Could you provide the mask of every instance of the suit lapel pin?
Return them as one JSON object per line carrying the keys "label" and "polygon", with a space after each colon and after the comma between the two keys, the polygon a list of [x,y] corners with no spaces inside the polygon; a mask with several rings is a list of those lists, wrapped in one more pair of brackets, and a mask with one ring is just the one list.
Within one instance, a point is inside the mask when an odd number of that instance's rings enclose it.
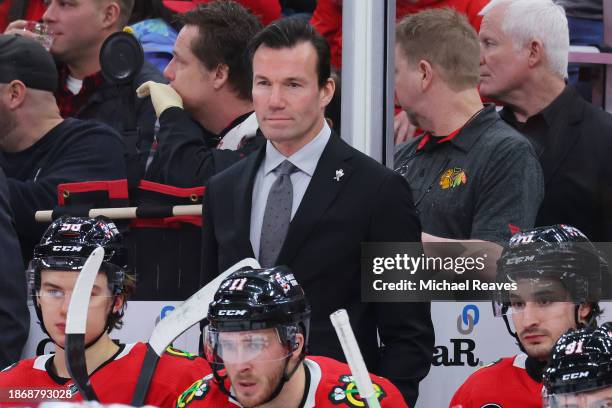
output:
{"label": "suit lapel pin", "polygon": [[344,172],[343,169],[338,169],[337,171],[336,169],[334,180],[339,181],[344,176]]}

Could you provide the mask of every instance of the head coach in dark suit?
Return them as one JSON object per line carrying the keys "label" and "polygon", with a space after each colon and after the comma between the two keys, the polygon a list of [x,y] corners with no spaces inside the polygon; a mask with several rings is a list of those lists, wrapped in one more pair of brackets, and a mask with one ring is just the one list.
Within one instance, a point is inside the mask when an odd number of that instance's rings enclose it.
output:
{"label": "head coach in dark suit", "polygon": [[[331,131],[324,118],[324,109],[333,96],[335,85],[330,76],[329,47],[308,23],[288,18],[269,25],[253,39],[250,50],[253,74],[253,100],[260,130],[268,141],[261,149],[211,179],[206,189],[204,211],[202,284],[207,283],[221,271],[243,258],[256,256],[263,266],[288,265],[302,284],[312,306],[310,353],[345,359],[328,315],[339,308],[347,309],[365,361],[370,371],[387,377],[399,387],[411,407],[417,399],[419,382],[428,373],[432,357],[434,336],[429,303],[366,303],[361,301],[361,242],[419,242],[421,230],[409,187],[403,178],[350,146]],[[377,331],[384,346],[378,346]]]}

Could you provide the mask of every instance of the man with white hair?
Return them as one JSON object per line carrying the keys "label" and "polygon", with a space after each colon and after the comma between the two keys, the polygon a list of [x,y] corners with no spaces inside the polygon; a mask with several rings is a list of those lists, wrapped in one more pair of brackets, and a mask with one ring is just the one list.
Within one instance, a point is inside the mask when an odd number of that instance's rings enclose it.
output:
{"label": "man with white hair", "polygon": [[612,205],[612,163],[609,159],[612,149],[612,115],[584,101],[573,88],[566,85],[569,44],[568,24],[563,8],[550,0],[492,0],[480,13],[484,15],[480,32],[481,53],[480,70],[481,77],[480,88],[481,94],[500,102],[505,107],[500,113],[503,119],[523,134],[534,145],[544,172],[545,182],[545,196],[536,219],[536,225],[547,225],[561,223],[574,225],[595,241],[612,241],[612,213],[606,210]]}

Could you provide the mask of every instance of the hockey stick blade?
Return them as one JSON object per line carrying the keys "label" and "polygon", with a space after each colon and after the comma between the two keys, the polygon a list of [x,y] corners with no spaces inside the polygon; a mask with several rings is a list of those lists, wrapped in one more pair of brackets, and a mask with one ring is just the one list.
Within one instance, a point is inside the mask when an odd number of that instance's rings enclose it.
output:
{"label": "hockey stick blade", "polygon": [[104,257],[104,249],[99,247],[92,252],[78,275],[71,297],[67,314],[65,334],[65,354],[67,370],[84,399],[98,401],[98,398],[91,384],[87,370],[85,352],[85,340],[87,317],[92,289]]}
{"label": "hockey stick blade", "polygon": [[131,405],[138,407],[143,405],[158,361],[162,354],[173,341],[189,328],[207,317],[209,306],[222,281],[234,272],[245,267],[260,268],[259,262],[252,258],[246,258],[226,270],[176,308],[156,325],[150,337],[133,398]]}
{"label": "hockey stick blade", "polygon": [[380,404],[370,378],[367,368],[350,324],[349,318],[345,309],[340,309],[330,315],[330,319],[336,331],[348,364],[359,393],[368,408],[380,408]]}

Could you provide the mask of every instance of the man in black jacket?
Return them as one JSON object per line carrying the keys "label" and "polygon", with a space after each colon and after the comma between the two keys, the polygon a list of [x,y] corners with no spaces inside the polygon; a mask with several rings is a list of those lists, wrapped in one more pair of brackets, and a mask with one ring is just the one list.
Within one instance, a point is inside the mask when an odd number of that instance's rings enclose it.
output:
{"label": "man in black jacket", "polygon": [[0,258],[2,262],[2,269],[0,273],[0,330],[2,334],[0,338],[0,367],[5,367],[21,359],[21,351],[27,340],[29,328],[29,312],[27,306],[26,284],[23,264],[20,255],[19,244],[11,215],[12,211],[9,205],[9,190],[4,173],[0,167]]}
{"label": "man in black jacket", "polygon": [[250,39],[262,28],[255,16],[237,2],[224,0],[213,2],[182,15],[181,20],[184,25],[178,36],[173,52],[174,56],[163,73],[171,82],[167,85],[148,82],[139,89],[139,96],[151,96],[160,124],[156,152],[146,174],[146,179],[179,187],[192,187],[206,184],[210,176],[229,166],[262,144],[263,138],[255,136],[258,126],[253,110],[249,67],[244,54]]}
{"label": "man in black jacket", "polygon": [[596,242],[612,241],[612,160],[612,115],[584,101],[571,86],[566,85],[569,44],[568,24],[563,8],[550,0],[518,0],[511,2],[494,0],[482,10],[484,16],[480,32],[481,52],[481,93],[502,103],[501,117],[520,132],[533,144],[543,169],[545,186],[545,195],[534,225],[569,224],[575,226]]}
{"label": "man in black jacket", "polygon": [[[391,380],[401,391],[409,405],[413,407],[418,395],[418,383],[428,373],[432,357],[434,336],[429,303],[361,302],[361,243],[366,242],[419,242],[421,229],[408,185],[403,178],[347,144],[331,131],[324,118],[325,107],[333,96],[335,85],[330,76],[330,56],[328,44],[309,24],[298,19],[285,19],[269,25],[256,36],[252,43],[253,101],[260,128],[267,141],[259,150],[211,179],[204,198],[203,265],[202,284],[207,283],[221,271],[243,258],[256,256],[263,266],[288,265],[309,294],[312,307],[310,352],[339,359],[344,357],[329,319],[329,314],[340,308],[347,308],[364,360],[370,370]],[[377,333],[384,346],[379,345]]]}
{"label": "man in black jacket", "polygon": [[[58,63],[59,85],[55,93],[61,116],[65,118],[94,119],[109,125],[119,132],[124,130],[124,113],[128,110],[118,88],[108,82],[101,73],[100,60],[100,52],[102,44],[112,34],[122,30],[126,26],[134,4],[134,0],[83,0],[68,2],[57,0],[51,0],[42,19],[54,34],[54,38],[50,51]],[[130,162],[135,156],[140,164],[137,175],[143,174],[153,139],[156,119],[150,99],[139,100],[135,98],[128,103],[133,103],[139,134],[138,140],[134,141],[136,149],[130,149]],[[132,95],[136,88],[148,80],[163,82],[164,78],[154,66],[146,62],[132,83],[127,85]],[[26,22],[19,19],[8,26],[6,33],[22,33]],[[130,139],[129,147],[133,144]]]}
{"label": "man in black jacket", "polygon": [[16,35],[0,35],[0,146],[0,165],[8,178],[11,205],[15,218],[15,222],[25,260],[30,260],[33,247],[40,238],[45,226],[36,222],[34,216],[36,211],[52,209],[57,203],[57,185],[63,183],[82,181],[121,179],[125,177],[124,147],[120,137],[111,127],[91,121],[83,121],[72,118],[62,120],[53,93],[57,85],[57,72],[51,55],[39,44],[32,40]]}

